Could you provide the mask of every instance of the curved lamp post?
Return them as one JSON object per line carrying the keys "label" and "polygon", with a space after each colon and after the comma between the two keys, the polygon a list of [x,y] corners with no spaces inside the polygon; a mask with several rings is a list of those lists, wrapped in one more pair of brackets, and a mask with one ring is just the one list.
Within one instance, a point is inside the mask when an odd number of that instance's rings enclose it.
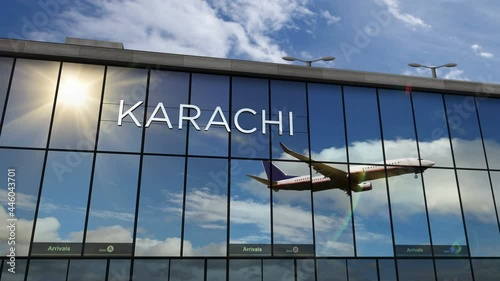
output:
{"label": "curved lamp post", "polygon": [[432,76],[433,78],[437,78],[436,69],[444,67],[454,67],[458,65],[455,63],[448,63],[443,65],[437,66],[428,66],[416,63],[409,63],[408,65],[411,67],[419,67],[428,68],[432,70]]}
{"label": "curved lamp post", "polygon": [[313,60],[304,60],[293,57],[286,56],[281,58],[284,60],[289,61],[298,61],[306,63],[308,67],[311,67],[313,62],[322,61],[331,61],[335,60],[335,57],[328,56]]}

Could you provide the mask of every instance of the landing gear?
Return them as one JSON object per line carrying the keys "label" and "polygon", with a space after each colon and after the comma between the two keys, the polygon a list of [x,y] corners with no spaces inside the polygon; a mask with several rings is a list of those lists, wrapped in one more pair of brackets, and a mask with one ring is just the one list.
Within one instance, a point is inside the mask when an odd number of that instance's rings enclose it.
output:
{"label": "landing gear", "polygon": [[418,174],[416,173],[415,172],[414,178],[417,179],[418,178]]}
{"label": "landing gear", "polygon": [[279,192],[279,189],[278,188],[274,188],[273,191],[275,192]]}

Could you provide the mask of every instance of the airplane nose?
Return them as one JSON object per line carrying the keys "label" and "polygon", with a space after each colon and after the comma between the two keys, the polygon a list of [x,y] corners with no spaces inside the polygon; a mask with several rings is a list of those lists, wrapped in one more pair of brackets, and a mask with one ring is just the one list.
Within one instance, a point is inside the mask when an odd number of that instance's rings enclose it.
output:
{"label": "airplane nose", "polygon": [[431,167],[435,165],[435,162],[428,160],[423,160],[422,162],[422,166],[429,167]]}

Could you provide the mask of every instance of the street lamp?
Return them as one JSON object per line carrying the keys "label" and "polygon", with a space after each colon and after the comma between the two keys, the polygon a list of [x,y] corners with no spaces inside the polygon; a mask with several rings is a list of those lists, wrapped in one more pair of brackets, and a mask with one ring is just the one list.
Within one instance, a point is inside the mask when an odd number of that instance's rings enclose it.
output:
{"label": "street lamp", "polygon": [[409,63],[408,65],[411,67],[421,67],[428,68],[432,70],[432,76],[433,78],[437,78],[436,69],[443,67],[454,67],[458,65],[455,63],[448,63],[443,65],[437,66],[429,66],[423,65],[416,63]]}
{"label": "street lamp", "polygon": [[281,58],[284,60],[289,61],[298,61],[306,63],[308,67],[311,67],[313,62],[322,61],[331,61],[335,60],[335,57],[328,56],[313,60],[304,60],[293,57],[286,56]]}

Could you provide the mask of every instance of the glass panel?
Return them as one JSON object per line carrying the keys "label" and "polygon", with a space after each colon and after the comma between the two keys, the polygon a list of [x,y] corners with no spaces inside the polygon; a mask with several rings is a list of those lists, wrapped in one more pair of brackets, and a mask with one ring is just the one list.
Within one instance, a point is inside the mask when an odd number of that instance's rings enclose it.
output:
{"label": "glass panel", "polygon": [[[81,255],[81,244],[83,240],[83,235],[90,182],[93,157],[91,153],[61,152],[49,152],[40,202],[35,234],[34,238],[34,242],[55,242],[48,245],[38,245],[34,243],[32,254],[50,255],[51,254],[64,254]],[[46,249],[49,247],[65,246],[70,244],[60,242],[77,242],[76,245],[70,245],[71,251],[67,252],[52,252]]]}
{"label": "glass panel", "polygon": [[395,261],[391,259],[392,260],[385,259],[382,259],[378,260],[378,269],[379,273],[380,281],[397,281],[397,277],[395,265]]}
{"label": "glass panel", "polygon": [[347,277],[346,260],[317,260],[317,281],[347,281]]}
{"label": "glass panel", "polygon": [[[391,233],[386,184],[385,178],[370,180],[372,190],[361,192],[352,192],[352,202],[353,206],[356,246],[357,256],[393,256],[392,234]],[[360,178],[351,178],[351,186],[355,182],[365,182],[363,173]],[[378,170],[383,170],[382,166],[365,166]],[[351,167],[351,171],[359,171],[359,167]]]}
{"label": "glass panel", "polygon": [[44,61],[18,59],[16,65],[3,125],[2,134],[0,137],[0,145],[6,146],[29,147],[46,147],[49,127],[53,106],[60,63]]}
{"label": "glass panel", "polygon": [[315,281],[315,261],[312,259],[299,259],[301,260],[296,260],[296,266],[297,264],[296,273],[296,280],[299,281]]}
{"label": "glass panel", "polygon": [[500,274],[500,260],[496,259],[478,259],[480,260],[472,259],[472,263],[474,275],[474,281],[497,281]]}
{"label": "glass panel", "polygon": [[483,138],[487,156],[488,164],[490,169],[500,169],[500,130],[498,130],[498,108],[500,108],[500,99],[496,98],[490,98],[486,99],[476,98],[477,104],[477,108],[479,115]]}
{"label": "glass panel", "polygon": [[107,265],[106,260],[71,260],[68,275],[67,281],[98,281],[105,280],[106,276],[106,269]]}
{"label": "glass panel", "polygon": [[263,262],[263,281],[287,280],[294,280],[294,260],[289,259],[287,260],[272,259],[274,260],[265,259]]}
{"label": "glass panel", "polygon": [[[425,204],[421,180],[417,179],[419,171],[418,154],[412,113],[411,96],[404,91],[380,90],[379,95],[385,154],[386,158],[388,181],[390,195],[395,244],[399,246],[405,246],[413,247],[417,245],[430,245]],[[430,250],[425,254],[430,255]],[[400,254],[398,249],[396,254]]]}
{"label": "glass panel", "polygon": [[[310,256],[314,255],[312,220],[311,187],[311,182],[303,179],[302,183],[286,185],[278,188],[274,187],[272,196],[273,208],[273,230],[274,256]],[[274,172],[278,172],[280,168],[290,176],[310,178],[310,169],[306,163],[298,162],[291,162],[277,161],[270,163],[278,168],[271,170],[271,178],[275,177]]]}
{"label": "glass panel", "polygon": [[[14,189],[9,191],[15,192],[15,209],[13,213],[18,221],[15,224],[15,248],[16,256],[27,256],[30,244],[34,217],[40,184],[40,180],[44,158],[44,152],[40,151],[18,150],[0,149],[0,169],[5,172],[0,173],[0,182],[2,182],[0,190],[0,201],[2,206],[0,208],[0,217],[5,223],[10,216],[11,206],[8,205],[8,191],[7,187],[8,179],[8,169],[15,169],[15,174],[11,178],[15,180]],[[0,250],[3,256],[10,254],[10,245],[8,245],[8,238],[13,233],[6,227],[0,227]],[[51,227],[57,227],[55,224]]]}
{"label": "glass panel", "polygon": [[[388,181],[390,193],[393,226],[394,230],[394,236],[396,247],[396,255],[414,255],[418,256],[427,255],[432,255],[430,249],[429,228],[428,230],[427,216],[421,179],[415,179],[413,175],[400,175],[394,174],[397,176],[390,177]],[[401,168],[395,166],[388,166],[387,170],[389,174]],[[408,248],[412,248],[419,249],[415,252],[408,253]]]}
{"label": "glass panel", "polygon": [[[266,113],[265,118],[269,120],[269,113],[268,80],[260,79],[233,77],[232,82],[232,114],[234,122],[231,122],[231,138],[232,142],[231,147],[231,153],[233,157],[254,158],[268,158],[270,154],[269,150],[270,138],[270,134],[262,135],[262,112],[264,109]],[[250,109],[256,112],[244,110],[240,112],[243,109]],[[236,120],[236,114],[239,114]]]}
{"label": "glass panel", "polygon": [[453,162],[447,124],[442,95],[440,94],[433,94],[413,92],[412,95],[413,104],[418,140],[419,149],[421,158],[433,161],[437,167],[453,167]]}
{"label": "glass panel", "polygon": [[497,217],[496,217],[490,184],[487,172],[479,171],[473,171],[459,170],[458,173],[459,184],[467,231],[471,256],[498,256],[500,251],[500,238]]}
{"label": "glass panel", "polygon": [[450,130],[456,167],[473,168],[486,168],[485,158],[482,141],[480,134],[474,99],[472,96],[465,96],[445,95],[446,106],[449,126]]}
{"label": "glass panel", "polygon": [[[281,142],[299,152],[309,157],[308,131],[307,112],[307,100],[305,83],[285,81],[273,81],[271,83],[270,95],[271,93],[271,123],[264,122],[268,124],[267,128],[272,132],[272,158],[283,158],[285,155],[280,147],[279,143]],[[281,122],[279,122],[281,114]]]}
{"label": "glass panel", "polygon": [[129,281],[130,279],[130,271],[131,261],[129,260],[123,260],[111,259],[109,263],[108,277],[108,281]]}
{"label": "glass panel", "polygon": [[239,260],[229,260],[229,280],[231,281],[235,280],[242,281],[262,281],[262,273],[261,260],[246,260],[243,259]]}
{"label": "glass panel", "polygon": [[418,158],[418,153],[417,149],[411,102],[411,96],[404,91],[388,90],[379,90],[380,114],[381,115],[385,154],[387,163],[393,159],[404,158]]}
{"label": "glass panel", "polygon": [[[314,203],[314,218],[315,228],[316,256],[354,256],[353,234],[353,230],[351,206],[351,202],[345,191],[337,188],[319,191],[313,193]],[[347,165],[328,164],[342,171],[347,171]],[[322,177],[320,173],[313,173],[313,177]],[[315,186],[321,186],[320,180]]]}
{"label": "glass panel", "polygon": [[2,275],[0,281],[23,281],[25,280],[25,276],[27,261],[25,260],[16,259],[15,261],[15,265],[12,266],[8,263],[11,261],[7,260],[4,260],[3,268],[2,271]]}
{"label": "glass panel", "polygon": [[31,260],[30,262],[28,275],[27,280],[30,281],[44,281],[48,280],[55,281],[65,281],[67,273],[68,265],[68,260]]}
{"label": "glass panel", "polygon": [[3,114],[4,106],[5,104],[8,87],[11,75],[13,62],[13,59],[11,58],[0,57],[0,111],[1,117]]}
{"label": "glass panel", "polygon": [[404,260],[397,260],[399,280],[410,281],[420,281],[424,280],[429,281],[435,280],[435,276],[434,271],[433,264],[432,260],[422,260],[406,259]]}
{"label": "glass panel", "polygon": [[168,280],[169,268],[169,261],[167,260],[150,259],[146,260],[138,259],[134,259],[134,265],[133,280],[138,281],[146,280],[151,281],[163,281]]}
{"label": "glass panel", "polygon": [[431,168],[425,171],[422,176],[424,180],[429,216],[432,239],[434,247],[434,255],[439,256],[468,256],[468,249],[465,237],[462,215],[455,174],[453,170],[436,169]]}
{"label": "glass panel", "polygon": [[212,260],[208,259],[207,262],[206,277],[206,281],[225,281],[226,279],[226,260]]}
{"label": "glass panel", "polygon": [[377,97],[375,89],[351,87],[344,87],[345,115],[346,113],[347,131],[349,148],[348,149],[350,162],[359,163],[381,163],[383,159],[378,108]]}
{"label": "glass panel", "polygon": [[138,176],[139,156],[131,155],[107,154],[98,154],[95,166],[90,209],[87,230],[85,253],[89,255],[97,255],[101,254],[110,255],[130,255],[131,251],[137,189]]}
{"label": "glass panel", "polygon": [[[157,71],[153,70],[151,73],[148,104],[148,115],[147,124],[151,121],[150,125],[146,130],[145,145],[144,152],[178,154],[185,154],[186,148],[186,143],[187,121],[183,123],[183,129],[179,131],[179,112],[180,104],[188,104],[189,88],[189,73],[185,73],[165,71]],[[161,105],[158,103],[162,103],[166,116],[162,111]],[[152,115],[158,107],[155,116]],[[152,117],[158,119],[153,121]]]}
{"label": "glass panel", "polygon": [[435,262],[437,277],[438,281],[460,280],[461,281],[472,281],[472,275],[470,269],[470,264],[469,260],[444,260],[436,259]]}
{"label": "glass panel", "polygon": [[[491,171],[490,174],[491,179],[493,188],[493,190],[495,201],[497,213],[497,220],[500,216],[500,172],[497,172]],[[499,232],[500,230],[500,223],[499,225]]]}
{"label": "glass panel", "polygon": [[378,280],[377,273],[377,269],[376,260],[347,260],[349,281],[357,281],[374,280]]}
{"label": "glass panel", "polygon": [[242,160],[231,160],[231,181],[230,222],[230,255],[271,255],[271,218],[270,191],[267,186],[248,177],[247,175],[257,176],[261,178],[267,178],[263,169],[263,165],[261,161]]}
{"label": "glass panel", "polygon": [[169,281],[204,281],[204,260],[177,260],[173,259],[175,260],[171,260],[170,268]]}
{"label": "glass panel", "polygon": [[309,110],[309,117],[312,160],[321,161],[347,162],[345,133],[344,124],[343,99],[340,86],[321,84],[308,84]]}
{"label": "glass panel", "polygon": [[188,171],[186,188],[185,225],[183,247],[183,256],[226,256],[227,220],[228,161],[224,159],[188,158]]}
{"label": "glass panel", "polygon": [[51,148],[94,150],[99,110],[104,76],[104,66],[63,63],[61,78],[58,91],[54,121],[53,121],[50,145]]}
{"label": "glass panel", "polygon": [[[102,151],[120,151],[139,152],[141,148],[142,132],[141,128],[144,126],[144,103],[146,90],[147,74],[147,70],[143,69],[124,68],[116,67],[108,67],[107,71],[100,125],[98,149]],[[124,118],[120,118],[120,101],[123,100],[122,117]],[[122,121],[121,126],[117,125]]]}
{"label": "glass panel", "polygon": [[182,205],[184,193],[184,158],[176,157],[144,156],[142,170],[142,176],[141,191],[139,206],[136,245],[136,250],[135,255],[140,256],[180,256],[182,217]]}
{"label": "glass panel", "polygon": [[[191,155],[201,155],[224,156],[228,156],[229,122],[229,77],[225,76],[198,74],[192,74],[192,80],[191,97],[190,104],[199,108],[186,109],[183,113],[183,116],[189,116],[193,117],[193,121],[189,125],[190,129],[189,134],[189,148],[188,153]],[[194,118],[199,114],[199,118]],[[199,127],[196,129],[194,124]]]}

